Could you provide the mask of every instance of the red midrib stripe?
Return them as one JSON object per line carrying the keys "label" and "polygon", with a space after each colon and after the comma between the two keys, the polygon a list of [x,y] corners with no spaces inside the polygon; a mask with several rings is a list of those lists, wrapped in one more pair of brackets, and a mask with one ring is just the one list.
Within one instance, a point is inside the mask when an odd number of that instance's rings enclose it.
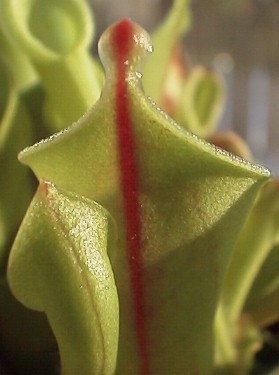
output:
{"label": "red midrib stripe", "polygon": [[142,230],[140,214],[139,195],[139,179],[132,123],[129,107],[128,89],[126,80],[127,70],[127,66],[124,62],[128,60],[133,44],[133,24],[128,20],[124,20],[115,26],[113,37],[113,44],[114,52],[117,64],[117,72],[116,95],[115,101],[116,109],[116,120],[119,151],[119,157],[122,189],[124,201],[124,209],[126,220],[126,235],[128,264],[129,264],[134,314],[134,322],[136,331],[138,348],[141,366],[140,371],[141,375],[146,375],[150,374],[149,367],[149,362],[147,350],[146,319],[144,298],[143,281],[142,252],[142,241],[141,234]]}

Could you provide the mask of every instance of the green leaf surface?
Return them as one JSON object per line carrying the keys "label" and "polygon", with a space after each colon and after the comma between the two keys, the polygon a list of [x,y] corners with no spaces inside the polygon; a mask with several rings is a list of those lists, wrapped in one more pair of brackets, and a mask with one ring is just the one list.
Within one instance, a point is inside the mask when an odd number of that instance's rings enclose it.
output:
{"label": "green leaf surface", "polygon": [[189,0],[173,0],[173,4],[165,19],[155,32],[153,35],[152,39],[154,51],[153,55],[148,64],[143,68],[143,85],[147,94],[160,106],[163,104],[164,88],[170,63],[175,49],[181,40],[182,36],[187,32],[190,27],[191,21],[191,17],[189,7]]}
{"label": "green leaf surface", "polygon": [[279,247],[278,244],[273,247],[257,275],[246,302],[245,309],[245,313],[251,315],[253,320],[259,325],[265,327],[273,324],[277,322],[279,318],[279,278],[278,273],[279,251]]}
{"label": "green leaf surface", "polygon": [[96,101],[100,93],[100,70],[96,68],[94,62],[89,53],[89,49],[93,34],[94,25],[91,18],[91,12],[85,0],[41,0],[37,1],[31,0],[19,3],[3,0],[0,4],[0,22],[5,33],[26,55],[34,65],[41,79],[47,95],[45,112],[46,118],[52,131],[56,131],[75,121]]}
{"label": "green leaf surface", "polygon": [[[139,374],[149,370],[154,374],[189,373],[210,374],[213,364],[213,320],[222,281],[231,253],[248,211],[259,189],[269,176],[267,170],[232,156],[192,135],[162,112],[142,93],[139,73],[142,61],[151,49],[150,39],[144,30],[124,19],[106,31],[100,40],[100,55],[106,70],[106,82],[99,100],[84,117],[67,129],[23,151],[20,156],[21,161],[30,166],[38,178],[46,178],[54,182],[58,188],[68,189],[100,203],[112,214],[118,226],[118,251],[111,259],[119,295],[120,307],[120,330],[117,374]],[[140,236],[139,262],[137,271],[133,269],[127,237],[129,225],[127,214],[127,192],[135,182],[138,186],[132,193],[139,211],[141,233],[136,233],[132,240]],[[121,131],[132,134],[133,149],[125,143],[120,145]],[[114,39],[121,34],[131,42],[118,50]],[[122,158],[128,148],[130,157]],[[123,182],[123,178],[130,178],[128,185]],[[135,286],[135,278],[143,284]],[[137,220],[136,213],[132,213],[132,220]],[[136,325],[142,325],[142,331]]]}
{"label": "green leaf surface", "polygon": [[178,119],[177,117],[178,107],[180,104],[182,91],[185,84],[185,80],[188,72],[187,72],[183,54],[183,44],[181,43],[174,49],[167,71],[165,81],[163,89],[161,103],[161,107],[169,116],[173,118],[177,121]]}
{"label": "green leaf surface", "polygon": [[[5,67],[6,72],[10,82],[13,87],[17,92],[21,92],[28,89],[28,88],[36,83],[38,79],[37,75],[28,58],[24,53],[4,32],[2,23],[0,21],[0,48],[1,52],[0,56],[1,62]],[[2,91],[2,84],[1,89]]]}
{"label": "green leaf surface", "polygon": [[118,333],[118,299],[113,276],[107,254],[107,248],[112,245],[114,231],[110,229],[108,215],[100,206],[84,198],[68,193],[58,191],[52,184],[42,181],[23,222],[12,249],[8,267],[8,278],[11,289],[15,295],[23,304],[32,309],[45,312],[58,342],[61,359],[62,374],[69,375],[84,374],[113,374],[116,360]]}
{"label": "green leaf surface", "polygon": [[[278,232],[278,222],[279,196],[278,183],[275,179],[265,185],[260,192],[257,200],[247,219],[239,237],[225,277],[217,314],[216,321],[217,336],[223,339],[226,335],[227,346],[221,340],[217,341],[217,352],[226,352],[223,357],[224,361],[232,362],[235,360],[236,350],[233,354],[237,327],[240,321],[242,312],[254,282],[263,265],[274,245]],[[269,316],[268,306],[266,304],[265,309],[265,317]]]}
{"label": "green leaf surface", "polygon": [[187,130],[192,132],[200,137],[208,139],[213,133],[217,126],[224,107],[225,88],[221,78],[215,73],[200,66],[197,66],[192,69],[184,84],[181,95],[179,105],[176,116],[178,120],[185,126]]}
{"label": "green leaf surface", "polygon": [[240,236],[229,267],[224,285],[221,303],[224,305],[233,322],[239,317],[249,292],[260,270],[272,249],[278,232],[279,204],[279,196],[278,183],[276,180],[272,180],[262,188],[256,203],[251,211]]}
{"label": "green leaf surface", "polygon": [[34,141],[31,126],[31,122],[25,107],[22,103],[19,95],[14,88],[10,86],[8,78],[4,74],[5,70],[0,68],[0,76],[2,97],[0,101],[0,173],[1,177],[0,190],[0,215],[1,219],[0,260],[0,268],[2,273],[5,266],[8,254],[8,248],[13,237],[27,208],[32,196],[32,187],[29,170],[23,170],[17,159],[17,154],[21,149]]}

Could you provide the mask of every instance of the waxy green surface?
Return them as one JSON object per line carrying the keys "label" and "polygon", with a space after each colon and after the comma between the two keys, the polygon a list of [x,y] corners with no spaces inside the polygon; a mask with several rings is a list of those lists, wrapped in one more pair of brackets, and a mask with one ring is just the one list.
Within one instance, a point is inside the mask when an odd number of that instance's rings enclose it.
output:
{"label": "waxy green surface", "polygon": [[60,192],[50,183],[42,181],[31,204],[16,238],[9,261],[8,281],[13,292],[24,305],[35,310],[45,312],[56,337],[60,353],[62,374],[112,374],[115,367],[118,336],[118,303],[115,283],[107,253],[109,247],[111,252],[116,251],[113,238],[114,234],[106,211],[96,203],[67,192]]}
{"label": "waxy green surface", "polygon": [[77,120],[91,105],[99,97],[102,78],[102,73],[94,59],[90,55],[89,50],[94,34],[94,25],[89,6],[85,0],[43,0],[37,1],[31,0],[20,2],[1,0],[0,5],[0,21],[5,34],[18,48],[33,65],[41,81],[46,94],[44,116],[52,132],[57,131]]}
{"label": "waxy green surface", "polygon": [[164,100],[164,92],[170,63],[176,48],[180,43],[183,37],[188,31],[190,29],[191,21],[191,14],[189,4],[189,0],[174,0],[171,8],[164,20],[152,36],[153,48],[154,48],[153,57],[143,68],[143,85],[146,92],[151,98],[154,101],[161,107],[162,107]]}
{"label": "waxy green surface", "polygon": [[[210,374],[213,369],[213,320],[221,285],[233,248],[250,207],[260,187],[267,181],[269,174],[265,169],[246,162],[206,143],[189,133],[159,110],[142,92],[139,74],[143,58],[151,51],[151,43],[147,33],[134,24],[134,36],[126,67],[127,100],[132,121],[136,160],[139,173],[139,196],[143,246],[141,250],[145,308],[147,312],[145,317],[147,330],[147,350],[151,373],[161,374],[180,373],[191,373]],[[129,280],[129,269],[125,244],[125,219],[123,209],[123,194],[120,183],[120,165],[118,157],[115,99],[117,76],[117,67],[113,51],[112,36],[119,23],[106,30],[100,41],[100,55],[106,70],[106,81],[99,100],[84,117],[67,129],[23,151],[20,156],[21,161],[30,166],[38,178],[44,178],[53,182],[58,190],[63,189],[96,201],[108,210],[116,222],[118,235],[117,251],[109,255],[115,277],[120,309],[118,358],[116,374],[141,373],[141,360],[137,348],[137,340],[133,319],[132,292]],[[28,263],[12,254],[15,262],[27,264],[23,273],[33,274],[32,260]],[[55,237],[49,226],[48,233],[51,243]],[[12,283],[20,276],[13,272],[10,277]],[[53,297],[42,295],[42,301],[47,301]],[[67,280],[68,274],[61,275],[61,282]],[[55,260],[63,264],[62,255]],[[80,322],[87,317],[76,316]],[[71,288],[76,288],[75,284],[69,286],[69,296]],[[65,246],[66,237],[61,243]],[[45,271],[42,263],[41,271]]]}
{"label": "waxy green surface", "polygon": [[254,246],[254,255],[252,259],[255,259],[253,270],[254,268],[254,281],[246,301],[244,312],[251,315],[256,324],[261,327],[265,327],[273,324],[277,322],[279,317],[279,307],[278,303],[279,289],[278,264],[279,254],[279,202],[279,189],[278,180],[273,180],[262,189],[262,193],[255,208],[257,209],[254,216],[261,218],[260,226],[262,234],[258,246]]}
{"label": "waxy green surface", "polygon": [[[0,105],[0,174],[1,178],[0,189],[0,273],[2,275],[5,268],[8,255],[8,248],[16,231],[32,197],[31,176],[28,170],[23,170],[17,160],[17,154],[21,149],[34,141],[29,114],[22,101],[19,93],[12,85],[6,74],[6,70],[0,60],[0,86],[1,90]],[[17,215],[14,214],[16,205]]]}
{"label": "waxy green surface", "polygon": [[[263,339],[259,329],[277,321],[278,317],[278,278],[276,274],[278,270],[278,250],[276,246],[278,242],[279,196],[278,181],[274,179],[263,186],[248,216],[237,241],[224,281],[215,321],[216,339],[216,357],[219,364],[243,367],[244,371],[248,372],[256,352],[261,347]],[[246,339],[248,345],[242,349]],[[255,334],[250,335],[253,330]]]}
{"label": "waxy green surface", "polygon": [[215,73],[200,66],[197,66],[191,69],[189,76],[185,80],[182,90],[178,108],[175,115],[179,122],[184,125],[186,129],[202,138],[209,139],[215,131],[221,116],[224,107],[225,89],[224,84],[219,76]]}

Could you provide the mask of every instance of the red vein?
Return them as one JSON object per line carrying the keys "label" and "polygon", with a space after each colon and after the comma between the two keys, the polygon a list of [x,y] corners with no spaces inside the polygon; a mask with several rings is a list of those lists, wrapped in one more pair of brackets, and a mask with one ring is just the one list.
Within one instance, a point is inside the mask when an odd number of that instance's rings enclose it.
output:
{"label": "red vein", "polygon": [[149,362],[147,350],[146,319],[144,299],[142,257],[141,228],[139,197],[139,180],[135,150],[135,144],[132,126],[132,120],[129,109],[128,90],[126,78],[127,76],[127,66],[125,63],[129,58],[132,46],[133,38],[133,24],[128,20],[123,20],[115,27],[113,37],[113,45],[117,66],[116,99],[115,97],[117,131],[122,190],[124,199],[124,209],[126,220],[126,230],[127,254],[130,271],[130,275],[132,292],[135,326],[141,367],[140,371],[142,375],[147,375],[150,373],[149,368]]}

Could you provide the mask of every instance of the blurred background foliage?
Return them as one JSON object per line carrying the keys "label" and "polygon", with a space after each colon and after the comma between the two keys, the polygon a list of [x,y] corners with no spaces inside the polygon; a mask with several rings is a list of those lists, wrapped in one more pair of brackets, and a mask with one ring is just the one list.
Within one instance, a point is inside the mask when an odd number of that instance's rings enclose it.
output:
{"label": "blurred background foliage", "polygon": [[[279,123],[279,0],[192,0],[193,20],[192,29],[185,39],[185,54],[189,64],[200,64],[216,68],[224,77],[227,88],[227,97],[226,106],[221,123],[221,130],[234,130],[247,140],[256,158],[272,170],[275,175],[279,175]],[[132,0],[128,2],[124,0],[90,0],[95,14],[97,37],[110,24],[120,18],[129,17],[143,26],[151,33],[170,7],[172,0]]]}

